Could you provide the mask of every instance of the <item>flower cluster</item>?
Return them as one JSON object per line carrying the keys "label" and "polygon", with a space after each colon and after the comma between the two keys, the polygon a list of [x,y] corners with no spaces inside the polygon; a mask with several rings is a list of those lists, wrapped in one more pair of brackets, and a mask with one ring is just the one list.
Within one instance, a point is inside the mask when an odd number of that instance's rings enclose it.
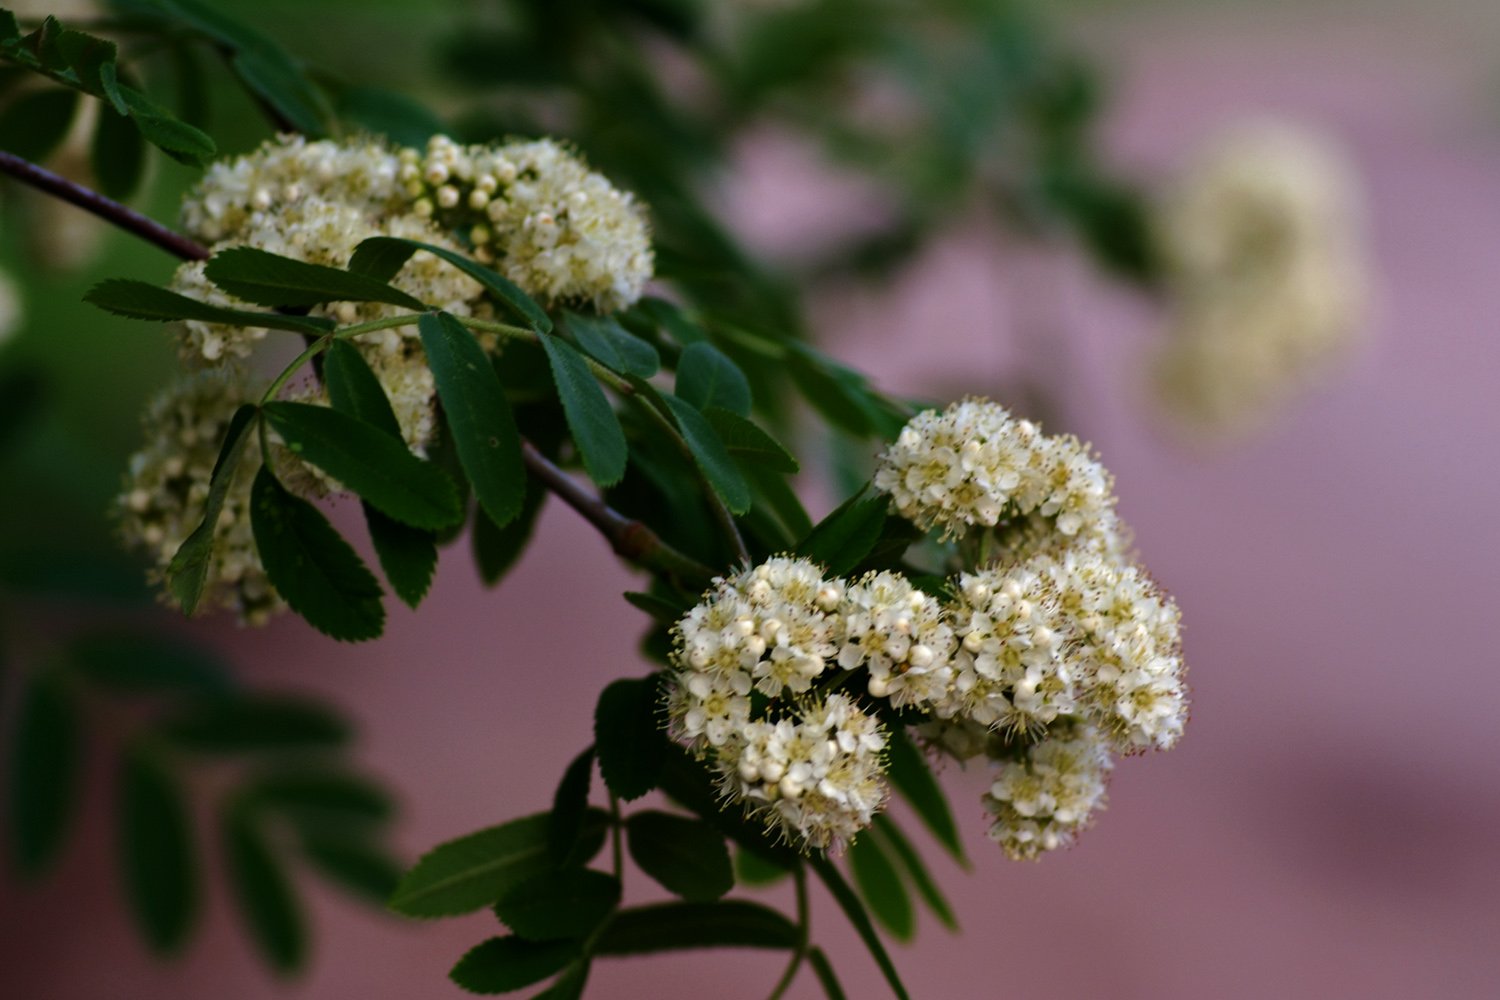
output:
{"label": "flower cluster", "polygon": [[[667,727],[673,737],[712,763],[724,792],[786,839],[814,848],[842,845],[868,824],[886,797],[880,753],[887,740],[880,720],[895,710],[926,717],[915,728],[929,745],[962,760],[984,755],[1000,763],[1000,771],[984,803],[993,818],[992,835],[1011,857],[1028,858],[1069,843],[1102,803],[1112,755],[1171,748],[1182,734],[1187,708],[1177,606],[1129,556],[1104,471],[1073,438],[1050,438],[991,403],[969,399],[939,418],[927,413],[908,424],[897,447],[911,474],[886,477],[897,509],[921,525],[980,523],[995,535],[982,564],[951,581],[952,595],[928,594],[901,573],[883,569],[851,581],[826,576],[807,560],[781,556],[717,583],[675,626]],[[1056,460],[1075,471],[1055,472],[1046,456],[1059,452],[1085,458]],[[912,487],[913,478],[948,483],[947,492]],[[981,429],[978,451],[955,428]],[[1002,456],[1013,456],[1014,475],[1001,475]],[[1079,513],[1080,522],[1063,523],[1063,511]],[[900,467],[888,454],[885,470]]]}
{"label": "flower cluster", "polygon": [[[148,437],[147,445],[131,458],[123,490],[115,505],[120,532],[128,544],[150,553],[157,578],[162,574],[183,542],[200,524],[222,438],[237,407],[251,397],[247,383],[229,373],[204,372],[170,387],[151,401],[143,421]],[[283,605],[267,578],[254,543],[249,517],[250,489],[260,458],[247,454],[233,476],[216,529],[203,604],[235,611],[245,623],[262,624]]]}
{"label": "flower cluster", "polygon": [[1032,422],[1013,418],[1003,407],[986,400],[966,399],[941,412],[925,410],[910,422],[881,457],[874,479],[875,487],[889,494],[899,514],[923,528],[941,527],[946,535],[961,535],[971,526],[991,527],[1020,516],[1035,513],[1050,520],[1063,536],[1113,531],[1114,507],[1111,477],[1090,450],[1071,435],[1046,435]]}
{"label": "flower cluster", "polygon": [[603,313],[614,311],[638,301],[653,272],[653,255],[645,215],[629,193],[620,191],[556,141],[511,142],[500,146],[460,146],[445,136],[434,136],[423,154],[403,149],[400,177],[419,215],[440,219],[445,228],[467,232],[480,261],[497,264],[512,281],[547,302],[587,302]]}
{"label": "flower cluster", "polygon": [[[269,141],[249,154],[214,165],[184,199],[180,218],[186,232],[216,251],[245,246],[320,265],[346,267],[360,243],[375,235],[407,238],[473,256],[502,268],[528,293],[548,301],[570,299],[612,309],[633,302],[650,276],[652,258],[647,231],[636,203],[552,142],[461,149],[448,139],[436,138],[425,153],[368,140],[314,141],[288,134]],[[384,387],[408,447],[422,455],[433,444],[438,427],[436,386],[414,325],[370,331],[352,340]],[[180,353],[190,368],[219,370],[223,378],[193,383],[202,386],[239,384],[252,369],[267,330],[188,320],[178,326]],[[432,307],[462,317],[487,318],[492,312],[480,283],[431,253],[417,252],[390,283]],[[456,231],[455,218],[435,210],[427,183],[446,156],[444,185],[466,178],[481,187],[496,183],[485,226]],[[206,277],[204,261],[193,261],[178,268],[170,287],[182,295],[227,308],[256,309],[219,289]],[[334,302],[310,310],[345,326],[396,316],[407,310],[384,303]],[[147,469],[172,458],[173,427],[157,425],[158,409],[147,416],[149,444],[132,465]],[[133,472],[126,493],[147,509],[186,501],[151,496],[152,487]],[[314,470],[303,466],[285,486],[319,493],[333,485]],[[260,572],[246,522],[233,529],[245,539],[244,564]],[[222,561],[217,572],[241,574],[222,581],[234,587],[245,574],[238,562]],[[259,621],[265,609],[254,601],[227,602]],[[295,384],[288,390],[311,402],[323,402],[317,390]],[[191,531],[196,497],[175,515]],[[164,531],[164,545],[174,546],[182,535]],[[243,517],[242,506],[230,505],[226,517]],[[213,410],[199,389],[190,399]],[[439,184],[436,200],[445,206],[450,198]],[[496,170],[509,179],[499,185]]]}
{"label": "flower cluster", "polygon": [[1356,179],[1340,154],[1322,137],[1282,123],[1268,122],[1241,126],[1210,145],[1163,201],[1157,230],[1175,310],[1168,335],[1156,358],[1154,375],[1162,402],[1186,423],[1204,431],[1228,431],[1256,423],[1275,411],[1275,405],[1321,375],[1354,341],[1364,310],[1366,283]]}

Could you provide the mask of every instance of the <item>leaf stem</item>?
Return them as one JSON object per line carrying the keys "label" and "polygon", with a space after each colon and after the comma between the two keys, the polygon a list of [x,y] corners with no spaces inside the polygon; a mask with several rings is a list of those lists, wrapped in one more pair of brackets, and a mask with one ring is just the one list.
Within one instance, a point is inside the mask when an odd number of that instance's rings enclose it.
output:
{"label": "leaf stem", "polygon": [[89,212],[183,260],[206,260],[211,254],[206,247],[99,193],[6,151],[0,151],[0,172]]}
{"label": "leaf stem", "polygon": [[799,939],[787,966],[767,1000],[780,1000],[786,993],[797,974],[810,949],[810,925],[806,870],[800,863],[793,871],[796,891]]}

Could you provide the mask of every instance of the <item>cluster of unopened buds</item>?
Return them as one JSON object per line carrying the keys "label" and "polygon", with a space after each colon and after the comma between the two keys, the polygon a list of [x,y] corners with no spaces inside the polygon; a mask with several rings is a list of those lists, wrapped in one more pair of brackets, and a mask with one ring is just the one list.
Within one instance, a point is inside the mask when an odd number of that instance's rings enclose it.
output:
{"label": "cluster of unopened buds", "polygon": [[[1102,467],[1070,439],[1050,439],[987,401],[967,400],[944,413],[919,415],[884,457],[876,480],[902,514],[925,526],[979,524],[996,535],[995,554],[932,594],[895,570],[874,571],[851,581],[831,576],[809,560],[781,555],[718,581],[676,625],[668,701],[669,733],[712,765],[724,793],[786,840],[810,849],[840,848],[870,824],[888,798],[884,754],[891,725],[913,725],[930,746],[961,759],[987,755],[1001,768],[983,802],[992,818],[990,833],[1012,857],[1028,858],[1069,843],[1101,806],[1112,755],[1171,748],[1182,734],[1187,708],[1177,606],[1126,554]],[[979,461],[955,433],[977,425],[984,428]],[[995,474],[996,454],[1022,455],[1016,476]]]}

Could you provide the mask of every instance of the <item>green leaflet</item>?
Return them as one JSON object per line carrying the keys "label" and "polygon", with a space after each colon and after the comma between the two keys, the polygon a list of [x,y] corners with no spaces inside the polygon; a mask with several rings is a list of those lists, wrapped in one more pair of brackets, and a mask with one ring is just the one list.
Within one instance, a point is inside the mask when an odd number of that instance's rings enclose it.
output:
{"label": "green leaflet", "polygon": [[617,680],[605,688],[598,701],[595,714],[595,745],[601,773],[611,792],[627,801],[634,800],[656,787],[665,760],[666,738],[657,723],[657,685],[655,677]]}
{"label": "green leaflet", "polygon": [[700,341],[686,346],[679,357],[676,373],[675,394],[701,412],[705,412],[711,407],[721,408],[743,418],[748,417],[752,403],[750,384],[744,374],[732,360],[708,341]]}
{"label": "green leaflet", "polygon": [[642,871],[670,891],[692,902],[708,902],[723,896],[734,886],[734,874],[723,834],[702,820],[658,811],[643,811],[632,814],[627,821],[628,843],[630,854]]}
{"label": "green leaflet", "polygon": [[390,280],[417,251],[425,251],[438,257],[477,280],[493,298],[538,333],[551,333],[552,323],[545,311],[518,286],[498,273],[461,254],[439,246],[403,238],[379,236],[366,239],[356,249],[349,263],[349,270],[384,281]]}
{"label": "green leaflet", "polygon": [[535,942],[512,936],[491,938],[467,952],[450,972],[450,977],[457,985],[470,992],[484,994],[511,992],[540,981],[561,970],[572,961],[579,951],[579,942],[570,940]]}
{"label": "green leaflet", "polygon": [[217,252],[205,265],[205,276],[224,291],[242,300],[266,307],[307,307],[338,301],[389,303],[419,312],[427,308],[419,299],[361,273],[293,259],[250,247],[234,247]]}
{"label": "green leaflet", "polygon": [[542,872],[528,877],[505,891],[495,905],[496,916],[518,936],[535,941],[586,937],[618,906],[621,894],[620,881],[612,875],[588,869],[572,868]]}
{"label": "green leaflet", "polygon": [[670,902],[621,910],[607,925],[596,941],[595,950],[599,955],[631,955],[700,948],[743,947],[790,949],[797,945],[799,934],[797,927],[781,913],[756,903],[742,900],[722,900],[708,903]]}
{"label": "green leaflet", "polygon": [[16,863],[24,874],[38,874],[52,864],[63,844],[76,811],[82,742],[77,706],[59,674],[44,667],[29,676],[22,691],[8,759],[8,826]]}
{"label": "green leaflet", "polygon": [[117,792],[118,849],[126,894],[134,920],[150,948],[159,953],[173,953],[185,944],[198,910],[200,878],[187,804],[176,778],[144,748],[130,747],[123,756]]}
{"label": "green leaflet", "polygon": [[581,354],[565,341],[550,335],[543,335],[540,342],[546,353],[571,434],[591,479],[602,488],[613,486],[624,476],[628,455],[627,443],[617,416]]}
{"label": "green leaflet", "polygon": [[867,833],[858,837],[850,844],[846,856],[855,885],[878,921],[899,940],[909,941],[915,930],[915,917],[910,898],[895,867],[883,848],[873,837]]}
{"label": "green leaflet", "polygon": [[84,300],[116,315],[156,322],[191,320],[253,328],[281,329],[311,335],[319,335],[332,331],[335,326],[332,320],[322,317],[298,316],[272,312],[265,313],[216,306],[140,281],[125,279],[108,279],[97,284],[84,296]]}
{"label": "green leaflet", "polygon": [[253,814],[232,804],[222,818],[223,851],[230,887],[242,921],[265,961],[277,972],[287,974],[297,971],[306,960],[308,944],[304,918],[288,875]]}

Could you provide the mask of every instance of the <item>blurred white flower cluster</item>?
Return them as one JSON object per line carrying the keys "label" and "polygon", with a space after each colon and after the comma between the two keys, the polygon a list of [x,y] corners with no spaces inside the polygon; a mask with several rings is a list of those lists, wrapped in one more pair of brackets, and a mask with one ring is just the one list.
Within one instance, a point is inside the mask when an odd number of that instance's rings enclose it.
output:
{"label": "blurred white flower cluster", "polygon": [[[462,148],[443,137],[434,138],[427,151],[397,150],[372,140],[319,141],[289,134],[267,142],[252,153],[213,165],[185,198],[180,215],[185,232],[215,251],[245,246],[324,266],[346,267],[360,242],[375,236],[399,236],[467,254],[500,268],[528,293],[547,302],[573,301],[611,309],[633,304],[651,275],[652,254],[643,214],[633,201],[559,145],[549,141]],[[211,398],[210,386],[244,386],[268,330],[190,321],[178,325],[180,354],[189,368],[218,370],[224,377],[169,391],[147,412],[147,447],[134,458],[118,505],[126,540],[152,551],[163,569],[202,508],[201,490],[166,500],[185,530],[150,532],[131,506],[153,511],[164,482],[151,470],[177,458],[206,484],[219,440],[214,436],[189,455],[175,442],[179,431],[161,416],[195,404],[203,408],[200,423],[226,418],[234,405]],[[438,427],[436,387],[414,325],[365,333],[351,340],[384,387],[408,447],[421,455],[434,442]],[[390,283],[428,305],[461,317],[487,317],[492,313],[480,283],[431,253],[417,252]],[[250,480],[237,478],[220,532],[243,535],[247,547],[237,562],[218,559],[212,573],[231,585],[259,569],[244,517]],[[219,289],[206,277],[204,261],[179,266],[170,288],[211,305],[257,310]],[[398,315],[408,310],[388,304],[337,302],[310,310],[346,326]],[[464,183],[466,204],[477,204],[476,191],[489,191],[484,226],[458,226],[459,219],[434,208],[434,198],[447,208],[453,184]],[[297,490],[319,492],[332,484],[310,467],[286,483]],[[247,620],[264,618],[262,604],[228,595],[219,604],[237,608]],[[316,386],[293,384],[286,395],[310,402],[324,402]],[[435,193],[427,183],[442,174]]]}
{"label": "blurred white flower cluster", "polygon": [[1339,149],[1318,133],[1277,121],[1242,124],[1208,144],[1162,200],[1157,229],[1173,313],[1167,336],[1154,361],[1154,379],[1162,405],[1189,430],[1213,434],[1250,428],[1273,417],[1278,405],[1321,377],[1357,340],[1368,297],[1359,183]]}
{"label": "blurred white flower cluster", "polygon": [[924,414],[911,421],[883,460],[880,484],[901,514],[923,527],[983,524],[995,540],[980,564],[958,575],[950,595],[925,592],[897,571],[879,571],[852,581],[827,576],[808,560],[779,556],[717,583],[676,625],[668,710],[669,733],[716,768],[723,792],[799,847],[839,848],[870,823],[887,798],[882,755],[889,725],[914,722],[930,744],[962,760],[987,754],[1001,766],[984,804],[993,817],[991,834],[1012,857],[1028,858],[1069,843],[1101,804],[1112,756],[1175,746],[1186,722],[1187,702],[1177,606],[1128,555],[1105,471],[1074,438],[1049,438],[992,403],[971,398],[940,415]]}

